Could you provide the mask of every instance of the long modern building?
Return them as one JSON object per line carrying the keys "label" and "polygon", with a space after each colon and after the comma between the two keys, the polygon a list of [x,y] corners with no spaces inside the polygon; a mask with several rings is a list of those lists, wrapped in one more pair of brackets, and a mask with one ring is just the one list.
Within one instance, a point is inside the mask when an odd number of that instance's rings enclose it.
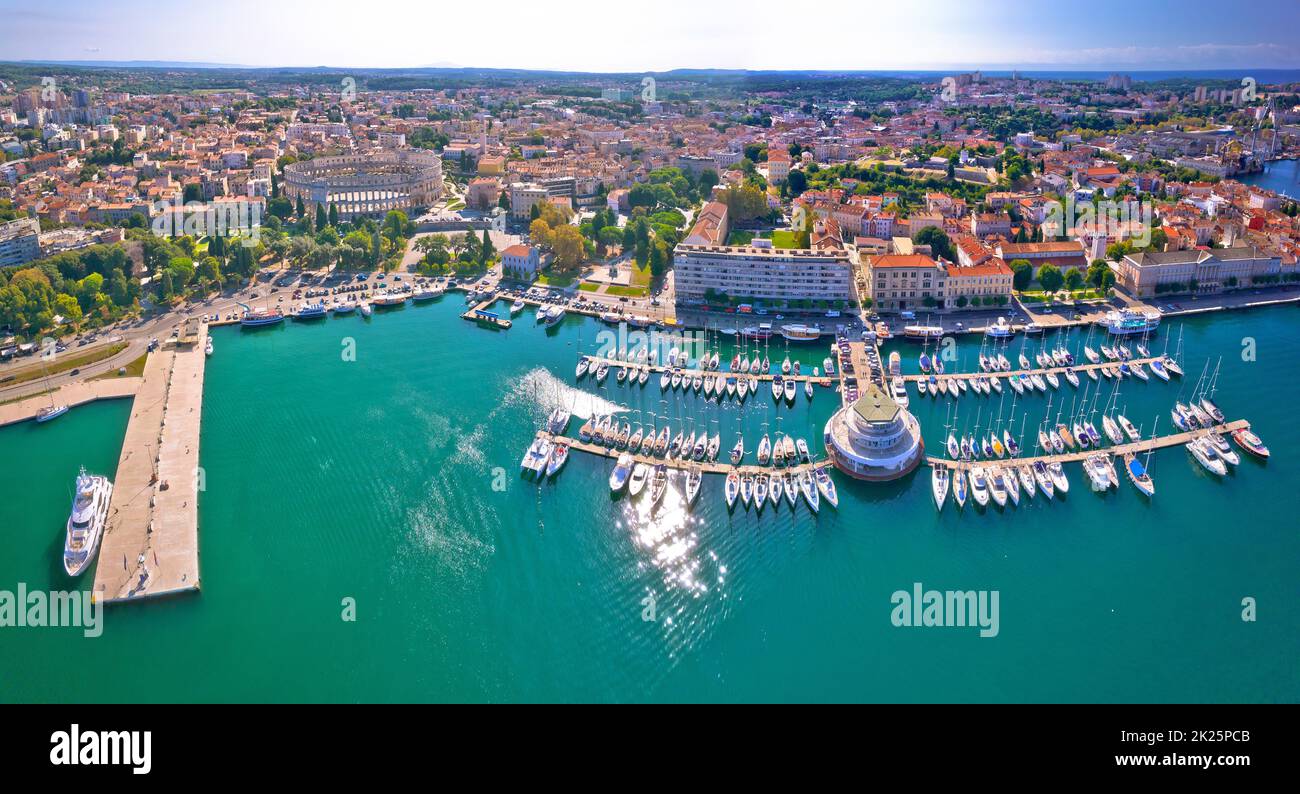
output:
{"label": "long modern building", "polygon": [[1295,266],[1284,267],[1280,256],[1252,246],[1238,246],[1224,249],[1195,248],[1184,250],[1149,253],[1135,253],[1124,256],[1117,265],[1118,284],[1131,294],[1138,297],[1192,292],[1201,293],[1214,293],[1229,289],[1250,287],[1256,278],[1295,273]]}
{"label": "long modern building", "polygon": [[793,249],[680,244],[674,252],[674,283],[677,299],[698,299],[724,295],[731,298],[767,302],[814,300],[845,302],[852,300],[851,267],[847,251],[841,248]]}

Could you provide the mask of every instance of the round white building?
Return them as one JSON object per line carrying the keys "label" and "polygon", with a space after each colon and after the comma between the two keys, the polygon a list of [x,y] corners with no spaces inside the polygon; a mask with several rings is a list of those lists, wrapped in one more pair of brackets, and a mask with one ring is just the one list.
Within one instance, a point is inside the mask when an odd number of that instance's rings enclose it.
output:
{"label": "round white building", "polygon": [[873,381],[854,403],[843,407],[829,419],[824,431],[824,441],[828,455],[836,468],[853,478],[870,481],[885,481],[903,477],[915,469],[924,456],[924,445],[918,420],[895,401]]}
{"label": "round white building", "polygon": [[361,154],[323,157],[289,164],[284,169],[283,192],[291,201],[301,197],[306,205],[336,206],[341,217],[345,219],[368,215],[383,215],[392,209],[405,211],[429,206],[443,194],[442,158],[434,152],[416,149],[400,149]]}

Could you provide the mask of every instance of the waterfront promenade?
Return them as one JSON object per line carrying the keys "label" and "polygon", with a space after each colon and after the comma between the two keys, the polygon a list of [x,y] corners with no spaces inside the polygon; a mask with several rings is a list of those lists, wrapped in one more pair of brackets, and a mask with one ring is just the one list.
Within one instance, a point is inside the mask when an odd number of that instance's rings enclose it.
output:
{"label": "waterfront promenade", "polygon": [[199,441],[207,328],[201,325],[197,343],[169,347],[153,353],[147,362],[128,425],[118,465],[105,535],[101,545],[94,586],[96,597],[105,603],[196,590],[199,586],[197,515]]}
{"label": "waterfront promenade", "polygon": [[120,377],[97,380],[82,381],[66,384],[51,393],[40,394],[0,405],[0,426],[34,419],[39,411],[52,405],[65,405],[71,408],[101,399],[127,398],[136,394],[144,380],[139,377]]}

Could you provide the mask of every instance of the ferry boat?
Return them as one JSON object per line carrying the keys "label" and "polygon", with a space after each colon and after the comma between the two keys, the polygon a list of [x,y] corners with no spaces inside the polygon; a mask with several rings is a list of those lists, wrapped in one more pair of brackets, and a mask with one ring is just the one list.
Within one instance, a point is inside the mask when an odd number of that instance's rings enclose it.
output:
{"label": "ferry boat", "polygon": [[801,324],[790,324],[781,326],[781,335],[787,340],[793,342],[814,342],[820,339],[822,333],[820,328],[816,326],[809,326]]}
{"label": "ferry boat", "polygon": [[904,327],[904,338],[913,341],[924,341],[928,340],[939,339],[944,336],[944,329],[940,326],[909,325]]}
{"label": "ferry boat", "polygon": [[321,318],[326,316],[327,312],[323,304],[318,302],[313,304],[304,304],[293,316],[294,321],[301,321]]}
{"label": "ferry boat", "polygon": [[66,527],[66,535],[63,562],[65,570],[69,576],[78,576],[84,571],[96,554],[106,521],[113,487],[106,477],[88,474],[83,465],[80,469],[75,486],[76,492]]}
{"label": "ferry boat", "polygon": [[1160,325],[1161,315],[1157,312],[1140,312],[1127,309],[1107,312],[1102,320],[1098,320],[1097,324],[1103,326],[1110,334],[1120,336],[1138,334],[1148,334],[1154,331]]}
{"label": "ferry boat", "polygon": [[270,310],[254,310],[246,311],[240,321],[241,326],[250,327],[266,326],[281,323],[285,318],[283,312],[278,309],[272,309]]}
{"label": "ferry boat", "polygon": [[1008,339],[1014,336],[1015,332],[1007,322],[1006,317],[999,317],[996,322],[986,327],[985,334],[988,337],[994,339]]}
{"label": "ferry boat", "polygon": [[437,288],[427,288],[415,291],[411,296],[411,299],[416,302],[426,302],[440,297],[444,294],[444,290]]}

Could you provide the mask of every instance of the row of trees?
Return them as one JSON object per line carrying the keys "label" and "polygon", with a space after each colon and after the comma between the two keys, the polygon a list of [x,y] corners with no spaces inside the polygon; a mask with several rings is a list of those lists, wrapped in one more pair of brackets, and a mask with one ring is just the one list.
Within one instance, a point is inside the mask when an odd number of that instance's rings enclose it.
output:
{"label": "row of trees", "polygon": [[97,245],[76,251],[66,252],[24,265],[0,270],[0,324],[20,334],[33,336],[54,328],[56,316],[73,327],[96,326],[116,319],[134,308],[140,292],[139,281],[131,277],[132,262],[122,245]]}

